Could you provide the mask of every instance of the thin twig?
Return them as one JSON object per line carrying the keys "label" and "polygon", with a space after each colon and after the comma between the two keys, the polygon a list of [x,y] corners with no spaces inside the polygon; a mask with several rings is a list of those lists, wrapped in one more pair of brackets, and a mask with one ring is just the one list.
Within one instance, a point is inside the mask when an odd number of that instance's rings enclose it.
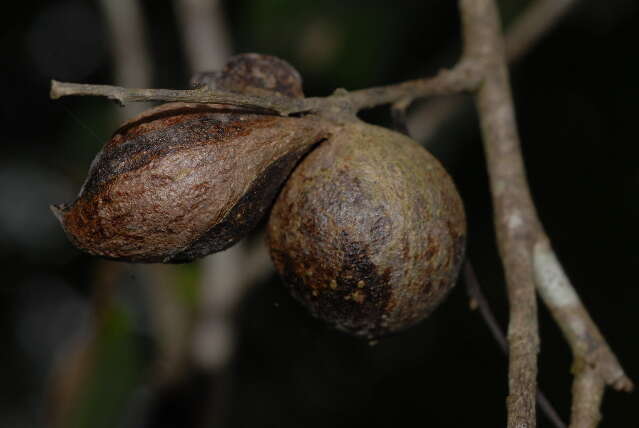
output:
{"label": "thin twig", "polygon": [[[508,28],[505,36],[506,53],[509,64],[517,61],[528,52],[547,35],[579,0],[535,0],[520,14]],[[408,127],[411,131],[412,137],[419,141],[427,141],[437,134],[444,124],[467,106],[469,102],[467,98],[460,97],[442,97],[433,99],[413,111],[408,118]]]}
{"label": "thin twig", "polygon": [[494,315],[486,298],[481,290],[481,287],[471,263],[468,259],[464,265],[464,278],[468,295],[471,301],[471,307],[477,307],[481,315],[489,329],[493,337],[503,352],[508,353],[508,346],[506,338]]}
{"label": "thin twig", "polygon": [[534,247],[534,264],[537,286],[540,294],[546,303],[553,317],[558,324],[571,347],[576,361],[585,363],[588,367],[594,367],[598,373],[607,384],[618,390],[630,392],[633,388],[632,382],[628,378],[597,327],[590,317],[579,297],[570,282],[550,245],[548,238],[544,234],[540,234]]}
{"label": "thin twig", "polygon": [[592,320],[566,275],[553,250],[546,235],[542,231],[534,247],[533,260],[538,290],[571,347],[574,359],[573,370],[575,377],[573,385],[573,401],[570,428],[595,427],[601,418],[599,409],[606,384],[617,390],[629,392],[634,388],[632,381],[626,376],[619,362],[596,325]]}
{"label": "thin twig", "polygon": [[50,97],[54,99],[72,95],[91,96],[102,96],[117,101],[121,106],[132,102],[149,101],[176,101],[200,103],[209,103],[226,104],[268,111],[285,115],[306,110],[305,104],[300,100],[279,96],[256,96],[218,91],[213,92],[204,87],[191,90],[153,89],[144,89],[126,88],[117,86],[69,83],[52,80],[51,84]]}
{"label": "thin twig", "polygon": [[[506,338],[493,313],[489,303],[482,291],[471,262],[467,260],[464,265],[464,280],[472,308],[478,308],[482,318],[488,327],[493,337],[501,349],[507,356],[508,352],[508,346]],[[538,388],[537,397],[537,403],[542,412],[556,428],[565,428],[566,424],[562,420],[558,413],[542,391]]]}
{"label": "thin twig", "polygon": [[377,87],[353,91],[345,95],[353,109],[357,111],[385,104],[389,104],[399,101],[406,102],[417,98],[451,94],[472,91],[477,87],[479,75],[476,62],[462,60],[453,68],[449,70],[442,70],[436,76],[408,81],[397,84]]}
{"label": "thin twig", "polygon": [[328,97],[294,98],[270,94],[258,96],[220,91],[202,87],[190,90],[156,89],[144,89],[126,88],[107,85],[100,85],[69,83],[52,80],[50,95],[52,99],[73,95],[82,95],[103,96],[116,101],[122,105],[132,102],[143,101],[175,101],[226,104],[262,110],[283,115],[306,112],[324,113],[335,117],[346,112],[354,112],[375,106],[418,97],[456,93],[473,90],[477,84],[475,64],[461,62],[458,66],[450,70],[444,70],[433,77],[413,80],[397,84],[370,88],[349,92],[342,90]]}
{"label": "thin twig", "polygon": [[557,23],[579,0],[537,0],[532,2],[525,12],[515,19],[508,31],[506,37],[506,54],[509,62],[515,62],[531,49],[531,46],[538,42],[542,36],[549,34],[551,30]]}
{"label": "thin twig", "polygon": [[[212,92],[203,88],[194,90],[150,89],[131,89],[101,85],[87,85],[52,81],[51,99],[72,95],[87,95],[104,96],[123,105],[133,102],[146,101],[178,101],[229,104],[268,111],[286,115],[294,113],[317,110],[327,105],[326,98],[309,98],[304,100],[290,99],[283,97],[259,97],[228,93],[218,91]],[[341,95],[340,102],[349,104],[356,111],[408,98],[412,99],[463,92],[473,89],[476,84],[477,70],[472,70],[471,63],[466,66],[444,71],[432,78],[419,79],[398,84],[359,90]],[[528,49],[563,15],[576,0],[542,0],[533,4],[513,26],[509,34],[508,43],[509,60],[515,59]],[[204,67],[205,60],[190,59],[196,67]],[[197,33],[187,35],[204,39],[211,35]],[[338,100],[333,97],[333,105]]]}

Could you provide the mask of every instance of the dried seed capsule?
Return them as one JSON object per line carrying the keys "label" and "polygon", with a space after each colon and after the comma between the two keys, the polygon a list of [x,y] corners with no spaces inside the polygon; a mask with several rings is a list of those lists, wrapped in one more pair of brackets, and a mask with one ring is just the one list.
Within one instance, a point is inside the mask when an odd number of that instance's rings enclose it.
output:
{"label": "dried seed capsule", "polygon": [[282,183],[301,156],[322,137],[321,124],[313,119],[288,118],[250,113],[226,106],[174,103],[150,110],[121,127],[96,158],[78,197],[71,205],[57,205],[54,209],[70,239],[77,247],[92,254],[131,262],[186,262],[229,247],[251,230],[270,206]]}
{"label": "dried seed capsule", "polygon": [[294,170],[275,203],[268,223],[268,241],[273,261],[295,298],[308,308],[312,314],[340,330],[370,339],[406,328],[426,317],[439,303],[455,283],[463,256],[465,239],[465,219],[462,202],[451,179],[437,160],[411,139],[383,128],[359,123],[346,125],[307,156]]}
{"label": "dried seed capsule", "polygon": [[[149,110],[121,127],[94,160],[85,183],[75,202],[52,207],[72,242],[81,249],[95,255],[131,262],[186,262],[230,247],[252,229],[270,206],[282,184],[299,158],[325,136],[324,125],[313,117],[289,118],[262,114],[228,106],[209,104],[171,103]],[[232,58],[222,72],[206,74],[206,85],[231,91],[264,95],[268,93],[296,97],[303,97],[299,73],[286,62],[274,57],[255,54],[244,54]]]}

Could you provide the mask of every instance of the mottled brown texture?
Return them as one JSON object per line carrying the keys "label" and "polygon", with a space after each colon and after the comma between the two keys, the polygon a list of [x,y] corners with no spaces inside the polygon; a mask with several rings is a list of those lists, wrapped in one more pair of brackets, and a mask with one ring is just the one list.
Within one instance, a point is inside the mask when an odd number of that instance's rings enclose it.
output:
{"label": "mottled brown texture", "polygon": [[443,298],[455,283],[464,251],[465,233],[465,218],[461,200],[451,179],[437,160],[415,142],[400,134],[378,127],[357,122],[344,125],[332,137],[309,154],[294,171],[276,201],[268,225],[268,241],[274,263],[295,297],[307,307],[312,314],[340,330],[371,339],[408,327],[423,319]]}
{"label": "mottled brown texture", "polygon": [[289,97],[300,98],[304,96],[302,88],[302,79],[298,71],[284,60],[273,56],[254,53],[246,53],[231,57],[222,71],[216,72],[205,72],[196,74],[191,81],[192,86],[206,85],[211,89],[215,89],[254,95],[263,95],[274,92]]}
{"label": "mottled brown texture", "polygon": [[324,136],[323,125],[312,118],[287,118],[257,114],[228,106],[174,103],[148,111],[124,125],[105,146],[96,158],[78,198],[72,204],[53,207],[70,239],[77,247],[92,254],[131,262],[184,262],[230,247],[255,226],[274,199],[281,185],[299,158]]}

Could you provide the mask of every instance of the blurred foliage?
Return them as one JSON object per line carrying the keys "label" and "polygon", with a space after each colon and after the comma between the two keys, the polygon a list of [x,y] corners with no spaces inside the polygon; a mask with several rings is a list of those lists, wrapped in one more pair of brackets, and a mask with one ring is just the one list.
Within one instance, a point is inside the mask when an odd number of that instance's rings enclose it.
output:
{"label": "blurred foliage", "polygon": [[[51,102],[48,98],[49,78],[98,83],[113,82],[104,25],[97,2],[86,0],[16,2],[3,16],[0,44],[3,50],[0,85],[6,101],[0,105],[0,254],[4,276],[0,290],[0,378],[5,386],[0,397],[0,427],[46,426],[51,412],[52,373],[68,380],[79,370],[87,370],[66,420],[71,427],[196,426],[194,414],[226,400],[228,426],[256,427],[397,426],[418,423],[431,426],[493,425],[503,424],[507,364],[476,314],[469,312],[461,286],[427,322],[373,347],[324,328],[305,314],[274,278],[252,291],[236,316],[239,328],[237,352],[225,378],[232,378],[230,389],[212,393],[210,384],[225,385],[226,381],[190,374],[176,385],[158,385],[158,348],[141,272],[132,268],[117,274],[105,300],[95,299],[101,289],[95,276],[101,262],[72,248],[46,206],[70,200],[81,184],[92,158],[117,125],[117,107],[102,99],[72,98]],[[530,181],[541,216],[570,275],[586,303],[632,377],[639,378],[639,341],[631,326],[637,324],[639,211],[635,105],[638,95],[639,58],[633,53],[639,30],[639,8],[635,0],[582,1],[578,8],[514,69],[513,82]],[[394,82],[427,74],[452,63],[459,52],[459,27],[455,2],[446,0],[349,1],[271,0],[224,1],[235,52],[257,51],[282,56],[301,70],[308,95],[326,95],[337,87],[352,89]],[[456,117],[431,146],[454,175],[464,197],[470,224],[469,252],[501,322],[506,323],[506,307],[501,272],[493,238],[490,201],[476,123],[471,113]],[[171,1],[145,0],[144,6],[158,87],[185,87],[188,78]],[[541,309],[542,346],[540,383],[565,418],[569,409],[570,353],[545,310]],[[612,393],[606,395],[603,426],[635,426],[635,397]],[[191,317],[198,298],[197,265],[179,266],[176,279],[170,282],[179,303]],[[70,357],[83,336],[96,357],[84,368]],[[517,15],[527,0],[500,1],[506,23]],[[362,116],[388,124],[386,109],[377,109]],[[90,307],[104,310],[99,316],[79,316]]]}
{"label": "blurred foliage", "polygon": [[140,354],[140,345],[133,333],[132,324],[126,312],[116,309],[112,309],[107,312],[106,317],[97,334],[92,352],[95,356],[93,363],[90,367],[91,375],[86,376],[87,382],[82,385],[77,396],[80,400],[72,410],[64,425],[75,428],[87,427],[106,428],[121,425],[123,411],[131,400],[136,387],[142,379],[143,361]]}

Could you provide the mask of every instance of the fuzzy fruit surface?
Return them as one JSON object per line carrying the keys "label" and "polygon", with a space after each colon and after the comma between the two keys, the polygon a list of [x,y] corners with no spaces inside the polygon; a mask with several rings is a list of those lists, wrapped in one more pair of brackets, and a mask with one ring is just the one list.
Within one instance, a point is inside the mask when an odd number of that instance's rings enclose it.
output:
{"label": "fuzzy fruit surface", "polygon": [[401,330],[422,320],[438,305],[455,284],[463,257],[465,245],[466,225],[462,201],[450,177],[438,161],[410,138],[383,128],[357,122],[345,125],[309,154],[294,170],[277,199],[270,216],[268,226],[268,243],[275,266],[294,296],[316,317],[345,332],[371,339]]}

